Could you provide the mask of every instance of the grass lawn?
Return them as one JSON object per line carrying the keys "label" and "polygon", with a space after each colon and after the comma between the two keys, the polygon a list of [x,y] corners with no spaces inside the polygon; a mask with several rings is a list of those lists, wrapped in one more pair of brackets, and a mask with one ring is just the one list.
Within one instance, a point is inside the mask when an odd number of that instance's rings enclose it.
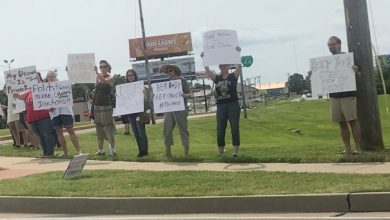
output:
{"label": "grass lawn", "polygon": [[[384,96],[379,96],[383,133],[386,150],[378,152],[365,152],[359,156],[344,156],[339,153],[344,149],[339,133],[338,125],[330,122],[330,109],[328,100],[322,100],[298,102],[292,102],[284,101],[271,103],[265,106],[260,104],[254,109],[248,111],[248,119],[244,119],[242,113],[240,122],[241,144],[240,157],[233,161],[231,157],[231,142],[230,129],[228,128],[226,133],[227,147],[226,158],[217,157],[215,122],[215,117],[198,118],[189,120],[190,140],[190,158],[181,157],[183,151],[177,129],[175,131],[175,145],[172,150],[174,156],[173,161],[199,162],[291,162],[295,163],[310,162],[355,162],[390,161],[390,135],[390,116],[384,112]],[[117,140],[117,148],[118,156],[113,158],[109,156],[94,157],[97,147],[96,135],[92,133],[79,136],[82,151],[91,154],[90,159],[135,161],[138,152],[134,137],[122,135],[122,130],[118,129]],[[162,124],[146,126],[149,140],[149,157],[144,161],[168,161],[163,155],[164,148],[162,137]],[[25,149],[13,149],[10,144],[0,146],[0,156],[28,156],[32,157],[40,155],[41,151]],[[74,148],[68,138],[68,146],[70,153],[74,153]],[[291,131],[300,129],[301,135]]]}
{"label": "grass lawn", "polygon": [[265,172],[261,171],[245,172],[209,172],[203,171],[165,172],[101,170],[99,171],[85,171],[80,178],[64,180],[61,172],[56,172],[41,174],[20,178],[0,181],[0,196],[58,196],[127,197],[198,196],[221,196],[244,195],[297,194],[320,193],[332,193],[390,191],[390,175],[374,174],[367,175],[351,174],[288,173],[282,172]]}

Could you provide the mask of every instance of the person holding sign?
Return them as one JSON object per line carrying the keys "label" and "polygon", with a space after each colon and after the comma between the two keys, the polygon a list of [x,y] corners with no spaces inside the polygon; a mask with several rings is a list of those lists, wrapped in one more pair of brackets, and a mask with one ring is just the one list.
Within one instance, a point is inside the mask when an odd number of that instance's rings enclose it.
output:
{"label": "person holding sign", "polygon": [[182,72],[180,68],[175,65],[169,64],[167,65],[163,65],[160,69],[160,73],[166,73],[170,78],[170,80],[181,80],[182,87],[182,91],[181,95],[183,96],[184,100],[185,110],[172,112],[166,112],[164,116],[163,127],[163,135],[165,147],[165,153],[168,158],[172,157],[171,147],[174,143],[173,138],[173,131],[176,125],[176,123],[179,128],[182,143],[184,150],[184,157],[187,157],[189,152],[189,136],[187,116],[188,116],[187,98],[192,97],[186,80],[180,77]]}
{"label": "person holding sign", "polygon": [[[63,157],[68,156],[68,151],[66,141],[63,132],[64,127],[68,133],[71,140],[77,152],[77,155],[81,153],[78,138],[73,127],[73,112],[71,107],[67,106],[68,107],[63,107],[53,108],[49,110],[50,117],[52,121],[53,129],[55,129],[56,134],[58,138],[60,145],[63,150]],[[57,77],[57,73],[53,71],[49,71],[46,76],[45,82],[54,82],[58,81]]]}
{"label": "person holding sign", "polygon": [[[360,134],[360,127],[357,114],[356,91],[349,91],[345,92],[330,93],[329,95],[331,104],[332,116],[332,122],[339,123],[340,129],[340,133],[346,150],[341,153],[352,154],[360,154],[361,150],[360,149]],[[327,44],[330,51],[333,55],[342,54],[341,47],[341,40],[335,36],[331,36],[328,40]],[[353,151],[350,142],[350,133],[351,133],[355,142],[356,149]],[[351,67],[357,76],[360,76],[359,68],[355,65],[352,65]],[[351,128],[351,132],[350,132],[349,125]],[[311,72],[308,73],[311,75]]]}
{"label": "person holding sign", "polygon": [[[215,75],[208,66],[205,67],[205,71],[209,78],[215,83],[216,93],[215,93],[217,105],[217,112],[216,116],[217,122],[217,139],[219,155],[223,157],[225,150],[225,134],[227,125],[227,121],[229,121],[231,129],[233,149],[233,158],[237,158],[240,144],[239,124],[240,114],[240,109],[237,92],[237,87],[238,79],[241,73],[242,69],[241,64],[236,65],[236,69],[233,73],[229,73],[229,64],[220,64],[219,67],[221,73],[219,75]],[[236,46],[236,50],[240,52],[241,48]],[[204,57],[204,53],[202,51],[201,55],[202,59]]]}
{"label": "person holding sign", "polygon": [[[25,101],[26,107],[26,120],[30,125],[34,133],[38,136],[43,152],[43,157],[54,157],[54,147],[55,143],[52,134],[52,126],[48,110],[34,110],[33,105],[33,96],[31,90],[20,94],[18,93],[13,93],[14,97]],[[41,76],[39,72],[37,72],[37,77],[38,83],[42,83],[43,81]]]}
{"label": "person holding sign", "polygon": [[[144,89],[144,110],[145,112],[136,113],[125,115],[123,115],[123,118],[130,123],[132,130],[138,146],[139,154],[138,152],[138,157],[148,156],[148,139],[146,134],[145,125],[146,122],[143,119],[147,111],[148,101],[147,89],[145,87]],[[127,83],[134,82],[138,81],[138,76],[136,72],[132,69],[128,69],[126,73],[126,79]]]}
{"label": "person holding sign", "polygon": [[110,142],[109,153],[112,156],[116,155],[115,140],[115,128],[112,117],[113,113],[111,92],[113,84],[113,79],[110,75],[111,67],[106,60],[101,60],[99,67],[102,73],[98,73],[97,68],[95,68],[96,74],[96,86],[95,99],[93,108],[94,112],[94,122],[96,125],[96,129],[98,144],[98,150],[96,155],[106,155],[103,148],[104,140],[106,139]]}

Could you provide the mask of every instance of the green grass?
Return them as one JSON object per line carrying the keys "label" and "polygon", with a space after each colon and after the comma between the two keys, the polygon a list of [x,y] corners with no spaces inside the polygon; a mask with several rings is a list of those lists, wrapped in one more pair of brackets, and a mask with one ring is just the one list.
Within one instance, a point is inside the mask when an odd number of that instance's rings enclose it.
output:
{"label": "green grass", "polygon": [[221,196],[244,195],[291,194],[326,193],[334,193],[386,191],[390,191],[390,174],[372,174],[368,175],[352,174],[293,173],[256,171],[248,172],[216,172],[196,171],[174,172],[165,172],[103,170],[99,171],[85,171],[80,178],[64,180],[61,172],[54,172],[7,180],[0,181],[0,196],[68,196],[75,197],[79,196],[100,197],[127,197],[196,196]]}
{"label": "green grass", "polygon": [[[389,115],[385,114],[383,105],[384,97],[380,96],[383,135],[386,147],[385,151],[365,152],[359,156],[344,156],[339,153],[344,149],[339,133],[338,125],[330,122],[330,109],[328,100],[308,101],[302,102],[274,101],[267,105],[260,105],[255,109],[248,111],[248,119],[244,119],[242,113],[240,122],[241,142],[240,157],[233,161],[231,157],[231,139],[229,125],[226,133],[227,147],[226,158],[217,157],[215,122],[215,116],[189,120],[190,140],[190,157],[185,159],[181,156],[183,152],[177,129],[175,129],[175,145],[172,150],[174,155],[173,161],[200,162],[290,162],[294,163],[311,162],[355,162],[390,161],[390,152],[389,148],[390,140],[390,124]],[[90,159],[135,161],[138,152],[134,137],[122,135],[120,128],[116,137],[118,156],[113,158],[109,156],[97,157],[93,155],[96,151],[97,145],[96,136],[92,133],[79,136],[82,151],[91,154]],[[149,140],[149,157],[142,161],[167,161],[163,154],[162,124],[146,126]],[[32,157],[40,155],[41,151],[33,151],[26,149],[14,149],[9,145],[2,145],[0,149],[0,156],[28,156]],[[74,153],[74,149],[68,138],[68,145],[70,152]],[[292,130],[299,129],[302,135],[292,132]],[[105,150],[108,144],[106,142]]]}

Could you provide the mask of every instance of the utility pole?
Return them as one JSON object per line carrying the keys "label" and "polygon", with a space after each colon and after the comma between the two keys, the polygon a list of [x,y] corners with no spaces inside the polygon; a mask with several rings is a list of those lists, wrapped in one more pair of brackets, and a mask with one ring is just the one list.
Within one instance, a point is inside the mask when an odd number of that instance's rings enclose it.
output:
{"label": "utility pole", "polygon": [[370,33],[367,5],[366,0],[344,0],[345,17],[349,52],[353,52],[355,64],[360,68],[361,75],[356,77],[357,79],[357,104],[358,116],[361,127],[362,149],[367,150],[379,150],[384,148],[380,117],[378,106],[376,86],[375,73],[373,65],[373,58]]}
{"label": "utility pole", "polygon": [[143,15],[142,8],[142,4],[141,0],[138,0],[139,5],[140,17],[142,33],[143,43],[143,51],[144,55],[146,72],[148,87],[148,103],[151,111],[150,114],[152,124],[156,124],[154,114],[154,108],[152,100],[153,98],[153,93],[151,85],[151,79],[150,75],[148,57],[147,52],[147,48],[145,36],[145,32]]}

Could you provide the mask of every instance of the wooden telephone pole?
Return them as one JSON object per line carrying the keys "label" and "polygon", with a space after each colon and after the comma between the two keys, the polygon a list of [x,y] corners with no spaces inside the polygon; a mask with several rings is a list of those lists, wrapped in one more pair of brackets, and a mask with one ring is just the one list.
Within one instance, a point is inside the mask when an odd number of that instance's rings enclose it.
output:
{"label": "wooden telephone pole", "polygon": [[353,52],[355,63],[360,69],[361,75],[357,77],[357,104],[358,116],[361,127],[362,141],[362,149],[367,150],[377,150],[384,149],[380,117],[378,106],[375,75],[373,64],[373,59],[368,14],[366,0],[344,0],[344,4],[348,44],[349,52]]}

